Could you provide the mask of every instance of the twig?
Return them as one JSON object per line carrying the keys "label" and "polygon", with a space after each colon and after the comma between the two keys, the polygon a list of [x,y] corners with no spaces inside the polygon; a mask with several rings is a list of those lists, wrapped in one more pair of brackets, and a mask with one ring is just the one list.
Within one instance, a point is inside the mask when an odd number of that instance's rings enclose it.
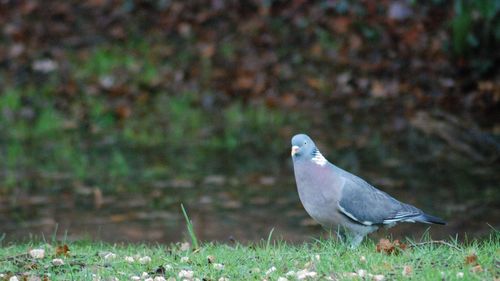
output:
{"label": "twig", "polygon": [[455,245],[452,244],[443,240],[433,240],[424,242],[417,243],[413,243],[409,246],[414,247],[430,244],[440,244],[445,245],[449,247],[453,248],[459,251],[462,251],[462,249],[461,249]]}

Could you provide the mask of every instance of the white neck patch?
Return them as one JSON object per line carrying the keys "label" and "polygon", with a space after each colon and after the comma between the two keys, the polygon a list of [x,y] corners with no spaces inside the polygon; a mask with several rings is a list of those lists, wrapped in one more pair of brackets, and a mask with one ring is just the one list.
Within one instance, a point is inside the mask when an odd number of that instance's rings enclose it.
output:
{"label": "white neck patch", "polygon": [[318,165],[323,166],[328,162],[326,158],[321,154],[319,150],[316,149],[314,156],[311,160],[313,162]]}

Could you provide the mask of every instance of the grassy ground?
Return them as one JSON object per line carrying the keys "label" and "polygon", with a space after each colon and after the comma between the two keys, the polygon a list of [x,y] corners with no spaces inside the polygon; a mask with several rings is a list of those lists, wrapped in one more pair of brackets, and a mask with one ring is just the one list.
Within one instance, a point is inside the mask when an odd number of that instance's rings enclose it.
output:
{"label": "grassy ground", "polygon": [[[27,280],[148,280],[228,280],[352,280],[405,280],[409,278],[413,280],[497,280],[500,276],[499,268],[500,240],[499,232],[494,232],[487,239],[464,244],[456,242],[435,243],[427,242],[417,244],[406,240],[407,248],[392,254],[376,251],[377,245],[372,241],[365,242],[357,249],[351,250],[332,240],[324,240],[296,245],[291,245],[284,242],[263,242],[252,245],[204,243],[198,250],[193,250],[188,243],[167,245],[138,245],[126,244],[112,245],[103,243],[81,242],[68,243],[68,250],[54,243],[30,243],[6,245],[0,248],[0,280],[9,280],[15,274],[21,281],[23,275],[41,277],[41,279],[23,279]],[[45,251],[43,258],[33,258],[29,253],[36,255],[33,249],[41,249]]]}

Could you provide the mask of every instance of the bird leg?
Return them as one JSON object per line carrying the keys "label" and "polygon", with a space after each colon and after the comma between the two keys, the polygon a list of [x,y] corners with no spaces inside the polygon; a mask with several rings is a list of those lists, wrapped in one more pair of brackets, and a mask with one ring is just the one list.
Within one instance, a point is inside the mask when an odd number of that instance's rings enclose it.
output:
{"label": "bird leg", "polygon": [[360,245],[363,240],[364,236],[360,235],[355,235],[351,237],[350,238],[350,248],[352,249],[356,248]]}

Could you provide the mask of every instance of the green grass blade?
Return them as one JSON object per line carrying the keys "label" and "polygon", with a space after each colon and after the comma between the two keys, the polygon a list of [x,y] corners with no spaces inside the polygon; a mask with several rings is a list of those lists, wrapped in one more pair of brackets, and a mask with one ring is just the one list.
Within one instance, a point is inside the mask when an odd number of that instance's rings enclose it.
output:
{"label": "green grass blade", "polygon": [[270,244],[272,237],[273,231],[274,233],[274,228],[272,228],[268,236],[266,245],[266,249],[269,249],[270,248]]}
{"label": "green grass blade", "polygon": [[198,249],[199,247],[198,240],[194,231],[193,225],[191,220],[190,220],[184,207],[182,203],[181,202],[181,207],[184,217],[186,221],[186,225],[188,232],[189,235],[191,239],[194,249]]}

